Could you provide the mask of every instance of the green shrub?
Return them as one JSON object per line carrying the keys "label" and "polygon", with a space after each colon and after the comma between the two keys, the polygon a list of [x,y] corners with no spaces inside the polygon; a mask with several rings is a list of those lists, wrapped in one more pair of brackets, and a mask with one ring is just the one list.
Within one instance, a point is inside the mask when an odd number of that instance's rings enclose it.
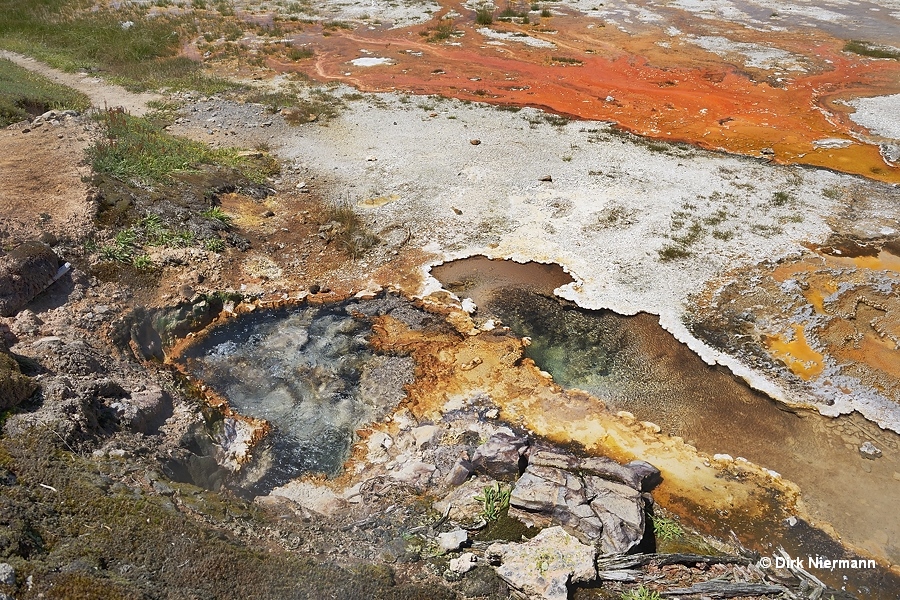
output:
{"label": "green shrub", "polygon": [[476,10],[476,15],[475,20],[476,24],[485,26],[492,24],[493,20],[493,10],[487,7],[482,7]]}

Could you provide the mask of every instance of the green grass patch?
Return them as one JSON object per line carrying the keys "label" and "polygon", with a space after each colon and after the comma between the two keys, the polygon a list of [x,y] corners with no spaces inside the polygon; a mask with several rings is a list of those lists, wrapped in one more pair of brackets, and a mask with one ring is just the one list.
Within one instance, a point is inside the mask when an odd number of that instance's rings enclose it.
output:
{"label": "green grass patch", "polygon": [[681,244],[666,244],[657,252],[660,258],[663,262],[667,262],[682,259],[691,256],[691,251]]}
{"label": "green grass patch", "polygon": [[0,47],[33,56],[56,67],[70,72],[82,69],[105,74],[112,80],[132,90],[143,90],[167,87],[174,89],[197,89],[206,94],[233,88],[235,84],[203,74],[202,65],[180,55],[182,40],[192,34],[196,25],[186,16],[161,14],[149,19],[142,10],[129,3],[122,3],[119,8],[92,9],[94,4],[85,0],[36,0],[25,2],[14,0],[0,0]]}
{"label": "green grass patch", "polygon": [[452,37],[456,32],[455,24],[451,19],[447,19],[441,21],[436,27],[428,31],[424,32],[428,37],[428,41],[431,42],[443,41]]}
{"label": "green grass patch", "polygon": [[82,111],[91,106],[88,97],[70,88],[55,83],[44,77],[31,72],[6,59],[0,59],[0,128],[22,120],[30,116],[38,115],[49,110],[64,110],[69,109]]}
{"label": "green grass patch", "polygon": [[551,61],[556,63],[572,65],[579,66],[583,65],[583,61],[573,58],[561,56],[552,56]]}
{"label": "green grass patch", "polygon": [[842,49],[846,52],[854,53],[860,55],[875,58],[879,58],[900,59],[900,52],[894,49],[878,45],[867,41],[857,40],[849,40]]}
{"label": "green grass patch", "polygon": [[99,116],[104,129],[104,136],[87,150],[87,157],[96,173],[110,175],[125,182],[135,182],[145,186],[166,182],[174,173],[196,171],[201,164],[217,164],[239,168],[251,180],[259,182],[277,171],[277,164],[271,159],[254,161],[232,149],[213,150],[204,144],[167,134],[161,126],[147,119],[132,116],[119,109],[109,109]]}

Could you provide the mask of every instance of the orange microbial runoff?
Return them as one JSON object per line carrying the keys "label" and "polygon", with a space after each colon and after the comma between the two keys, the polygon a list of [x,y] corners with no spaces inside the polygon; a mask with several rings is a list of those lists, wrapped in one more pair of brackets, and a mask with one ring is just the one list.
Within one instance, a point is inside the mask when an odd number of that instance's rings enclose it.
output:
{"label": "orange microbial runoff", "polygon": [[[845,42],[819,30],[758,31],[723,21],[714,22],[731,45],[715,53],[696,44],[698,37],[665,33],[672,23],[643,27],[636,33],[628,33],[562,5],[554,5],[552,17],[542,18],[532,12],[528,23],[495,21],[488,26],[475,24],[475,13],[460,2],[442,0],[441,8],[427,24],[390,29],[387,25],[324,29],[321,25],[305,25],[290,36],[294,46],[303,45],[315,51],[311,59],[290,60],[286,55],[269,54],[268,67],[280,72],[297,71],[319,81],[344,81],[364,91],[392,91],[436,95],[509,106],[531,106],[579,119],[610,121],[631,132],[658,139],[685,142],[705,148],[753,156],[764,156],[780,163],[815,165],[887,182],[900,182],[900,167],[887,162],[880,153],[876,136],[852,121],[848,99],[900,93],[900,60],[874,59],[842,51]],[[756,63],[739,55],[747,48],[764,48],[790,59],[780,64]],[[351,62],[366,57],[385,60]],[[445,36],[435,36],[441,25]]]}
{"label": "orange microbial runoff", "polygon": [[780,335],[767,338],[766,343],[772,356],[780,360],[795,374],[805,380],[809,380],[821,374],[824,368],[823,355],[811,347],[806,339],[803,325],[793,324],[794,334],[790,340]]}

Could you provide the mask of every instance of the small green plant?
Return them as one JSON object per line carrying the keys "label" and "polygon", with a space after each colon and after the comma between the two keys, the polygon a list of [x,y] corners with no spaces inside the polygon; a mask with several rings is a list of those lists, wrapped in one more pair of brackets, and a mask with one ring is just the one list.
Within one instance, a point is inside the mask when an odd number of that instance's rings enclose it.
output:
{"label": "small green plant", "polygon": [[486,7],[482,7],[477,9],[475,19],[476,24],[485,26],[489,25],[493,23],[493,9]]}
{"label": "small green plant", "polygon": [[681,244],[666,244],[657,252],[662,261],[667,262],[685,258],[691,256],[691,251]]}
{"label": "small green plant", "polygon": [[789,203],[793,199],[791,195],[787,192],[783,191],[778,191],[773,194],[773,197],[771,202],[773,206],[780,207],[785,205]]}
{"label": "small green plant", "polygon": [[209,238],[203,241],[204,249],[211,252],[219,253],[224,252],[226,245],[223,239],[217,238]]}
{"label": "small green plant", "polygon": [[571,155],[565,155],[561,157],[564,162],[571,162],[573,158],[573,156]]}
{"label": "small green plant", "polygon": [[484,488],[482,494],[473,498],[477,501],[481,502],[483,506],[481,516],[487,521],[496,521],[501,515],[503,511],[509,508],[511,492],[511,488],[504,486],[498,482],[494,487],[488,486]]}
{"label": "small green plant", "polygon": [[203,217],[216,221],[227,227],[231,225],[233,217],[226,213],[218,206],[214,206],[202,213]]}
{"label": "small green plant", "polygon": [[136,268],[140,270],[145,270],[149,269],[153,267],[153,263],[151,258],[147,254],[144,254],[133,257],[132,261],[132,265]]}
{"label": "small green plant", "polygon": [[638,587],[638,588],[622,593],[621,600],[661,600],[661,597],[659,593],[648,589],[643,586]]}
{"label": "small green plant", "polygon": [[540,16],[543,18],[548,18],[552,16],[552,15],[551,11],[547,8],[546,7],[541,9]]}
{"label": "small green plant", "polygon": [[428,38],[429,42],[441,41],[449,39],[456,31],[453,21],[448,19],[442,21],[432,30]]}
{"label": "small green plant", "polygon": [[112,243],[102,247],[100,250],[100,256],[102,260],[124,262],[131,262],[135,246],[135,232],[130,228],[121,231],[116,235]]}
{"label": "small green plant", "polygon": [[655,536],[659,540],[663,540],[670,541],[682,537],[684,532],[680,525],[673,519],[662,516],[652,516],[652,522]]}
{"label": "small green plant", "polygon": [[314,51],[307,47],[290,47],[287,52],[287,57],[291,60],[296,61],[310,58],[314,56]]}
{"label": "small green plant", "polygon": [[364,222],[348,204],[332,208],[329,212],[329,221],[334,224],[329,234],[330,238],[337,242],[353,259],[359,258],[368,250],[379,242],[379,238],[368,230]]}

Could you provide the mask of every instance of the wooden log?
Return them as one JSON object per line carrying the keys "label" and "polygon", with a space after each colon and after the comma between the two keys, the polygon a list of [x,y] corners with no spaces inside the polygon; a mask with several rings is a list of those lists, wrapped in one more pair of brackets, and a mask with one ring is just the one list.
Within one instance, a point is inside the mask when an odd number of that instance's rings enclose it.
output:
{"label": "wooden log", "polygon": [[731,598],[741,596],[761,596],[788,593],[788,589],[779,585],[756,584],[752,583],[733,583],[722,581],[708,581],[695,584],[688,588],[674,588],[661,592],[660,596],[671,596],[703,594],[715,598]]}

